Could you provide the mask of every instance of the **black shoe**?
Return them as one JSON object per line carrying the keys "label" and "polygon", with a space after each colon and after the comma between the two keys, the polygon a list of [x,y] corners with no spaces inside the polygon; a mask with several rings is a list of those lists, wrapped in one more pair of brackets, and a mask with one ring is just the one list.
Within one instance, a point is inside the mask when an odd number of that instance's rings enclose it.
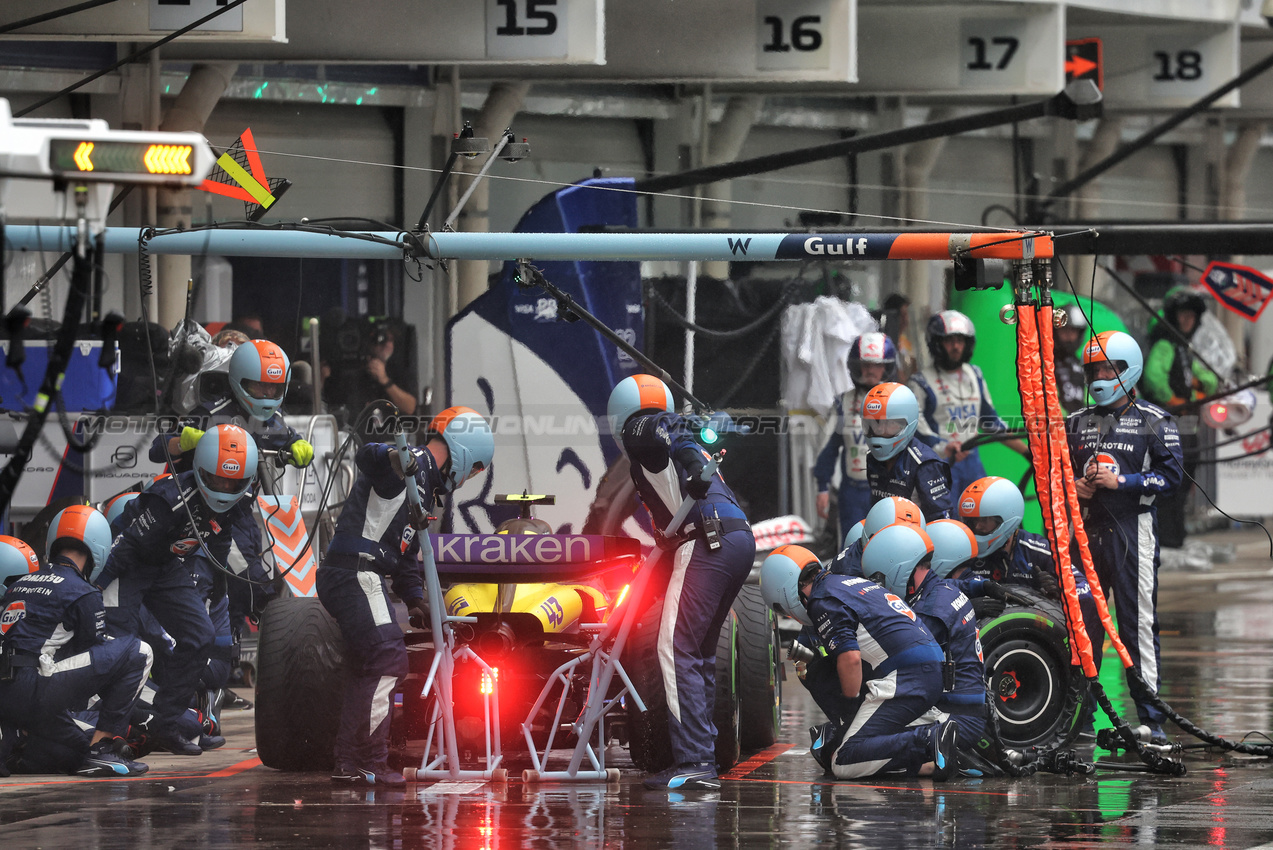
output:
{"label": "black shoe", "polygon": [[206,751],[216,749],[225,745],[226,740],[223,736],[202,734],[198,739],[197,744],[202,751]]}
{"label": "black shoe", "polygon": [[948,720],[943,723],[935,725],[932,740],[934,770],[931,776],[934,781],[945,781],[958,773],[958,727],[952,720]]}
{"label": "black shoe", "polygon": [[226,691],[226,695],[222,704],[222,711],[231,709],[238,710],[248,710],[253,708],[253,703],[240,696],[235,691]]}
{"label": "black shoe", "polygon": [[652,775],[643,780],[643,786],[649,790],[668,790],[672,791],[691,790],[717,790],[721,788],[715,765],[709,764],[695,764],[674,767]]}
{"label": "black shoe", "polygon": [[355,785],[364,785],[397,788],[405,787],[407,781],[402,774],[391,770],[387,766],[382,769],[370,770],[345,766],[337,766],[331,777],[333,782]]}
{"label": "black shoe", "polygon": [[123,777],[144,775],[148,770],[148,765],[124,758],[117,751],[117,739],[102,739],[91,746],[88,754],[81,766],[75,771],[77,775],[88,777]]}
{"label": "black shoe", "polygon": [[829,722],[821,725],[810,727],[809,732],[811,740],[810,754],[823,769],[825,776],[833,776],[833,762],[834,756],[840,742],[840,731],[835,723]]}
{"label": "black shoe", "polygon": [[203,751],[199,745],[184,737],[174,730],[153,732],[148,741],[154,750],[162,750],[176,755],[191,756],[201,755]]}
{"label": "black shoe", "polygon": [[16,748],[20,732],[17,727],[7,724],[0,724],[0,779],[11,775],[8,763]]}

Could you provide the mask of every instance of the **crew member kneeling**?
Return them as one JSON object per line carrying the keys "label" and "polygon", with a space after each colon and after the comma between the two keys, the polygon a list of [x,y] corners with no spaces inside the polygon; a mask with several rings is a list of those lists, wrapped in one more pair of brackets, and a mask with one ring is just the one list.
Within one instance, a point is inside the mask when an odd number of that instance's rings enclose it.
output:
{"label": "crew member kneeling", "polygon": [[[933,708],[943,693],[942,648],[900,597],[869,578],[836,576],[826,570],[807,549],[801,558],[791,558],[793,547],[786,547],[787,559],[762,565],[761,588],[766,602],[793,617],[815,625],[829,654],[833,657],[844,698],[862,701],[846,728],[833,723],[811,729],[811,756],[836,778],[855,779],[894,771],[946,780],[957,771],[958,729],[952,720],[911,726]],[[908,576],[920,562],[931,558],[932,545],[925,533],[908,525],[893,525],[872,537],[863,554],[863,571],[871,575],[901,571]],[[886,530],[904,528],[911,536],[900,546]]]}
{"label": "crew member kneeling", "polygon": [[[112,542],[109,525],[99,511],[87,506],[71,506],[56,515],[47,534],[47,567],[26,573],[30,557],[4,558],[0,572],[16,578],[3,598],[0,631],[0,775],[10,775],[6,764],[14,749],[41,738],[69,755],[68,771],[91,777],[131,776],[146,773],[147,765],[131,761],[132,752],[122,738],[128,732],[129,716],[151,666],[151,647],[134,637],[106,638],[102,593],[88,581],[105,561]],[[71,718],[71,711],[82,709],[92,695],[100,695],[98,724],[90,739]]]}

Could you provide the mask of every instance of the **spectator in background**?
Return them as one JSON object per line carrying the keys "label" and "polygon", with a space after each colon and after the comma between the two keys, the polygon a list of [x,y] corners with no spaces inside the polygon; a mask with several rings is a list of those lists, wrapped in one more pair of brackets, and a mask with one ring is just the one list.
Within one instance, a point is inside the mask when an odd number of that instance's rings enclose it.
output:
{"label": "spectator in background", "polygon": [[1087,335],[1089,324],[1079,304],[1069,304],[1064,307],[1068,320],[1066,325],[1054,330],[1054,372],[1058,388],[1059,401],[1066,414],[1073,413],[1085,406],[1086,392],[1083,368],[1077,354],[1080,344]]}
{"label": "spectator in background", "polygon": [[1150,329],[1150,353],[1145,365],[1142,389],[1148,399],[1180,417],[1180,439],[1185,477],[1178,488],[1161,496],[1158,508],[1161,547],[1182,548],[1185,541],[1185,515],[1198,455],[1199,443],[1196,412],[1179,410],[1184,405],[1213,394],[1219,386],[1219,378],[1197,358],[1190,344],[1206,308],[1206,301],[1196,290],[1183,286],[1172,289],[1164,299],[1161,318]]}
{"label": "spectator in background", "polygon": [[[323,398],[330,409],[345,408],[346,425],[353,425],[369,404],[386,399],[405,415],[413,415],[417,408],[417,390],[414,364],[409,361],[409,352],[398,347],[401,328],[387,320],[345,319],[342,311],[331,311],[323,317],[321,349],[323,358]],[[363,422],[356,429],[364,441],[384,439],[367,431]]]}
{"label": "spectator in background", "polygon": [[898,352],[898,377],[894,380],[905,384],[918,366],[914,346],[909,336],[910,320],[909,312],[910,300],[902,293],[892,293],[883,302],[879,319],[881,330],[889,336]]}

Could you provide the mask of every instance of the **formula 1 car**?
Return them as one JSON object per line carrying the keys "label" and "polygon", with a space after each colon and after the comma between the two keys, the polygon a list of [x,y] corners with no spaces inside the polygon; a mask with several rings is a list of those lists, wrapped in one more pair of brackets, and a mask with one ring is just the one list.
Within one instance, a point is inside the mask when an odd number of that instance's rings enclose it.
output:
{"label": "formula 1 car", "polygon": [[[448,615],[473,618],[459,634],[491,669],[459,659],[452,679],[456,732],[464,762],[478,763],[489,745],[486,718],[490,694],[498,688],[498,728],[506,760],[528,751],[522,726],[551,673],[586,647],[596,626],[606,622],[627,604],[647,605],[624,653],[624,663],[648,710],[637,712],[634,700],[625,700],[626,710],[607,714],[604,739],[630,744],[633,763],[653,771],[671,765],[662,689],[654,648],[662,602],[651,592],[644,601],[626,597],[642,554],[637,540],[621,537],[549,534],[547,525],[529,516],[530,505],[546,497],[496,497],[523,503],[523,517],[507,521],[492,535],[432,535],[435,557],[443,582],[451,581],[445,600]],[[344,645],[337,625],[316,598],[283,597],[272,602],[261,617],[256,710],[257,749],[264,765],[285,770],[329,770],[332,766],[332,746],[338,726],[344,675]],[[744,752],[769,746],[777,739],[780,694],[779,647],[776,621],[753,584],[738,597],[718,643],[716,709],[718,767],[727,771]],[[409,672],[394,700],[391,719],[391,759],[403,765],[418,763],[428,732],[431,698],[422,697],[434,652],[429,631],[407,631]],[[571,675],[564,712],[555,717],[556,702],[541,708],[528,724],[537,746],[555,730],[554,746],[574,746],[570,727],[586,697],[589,684],[586,666]],[[472,581],[473,576],[510,557],[577,566],[581,580],[523,584]]]}

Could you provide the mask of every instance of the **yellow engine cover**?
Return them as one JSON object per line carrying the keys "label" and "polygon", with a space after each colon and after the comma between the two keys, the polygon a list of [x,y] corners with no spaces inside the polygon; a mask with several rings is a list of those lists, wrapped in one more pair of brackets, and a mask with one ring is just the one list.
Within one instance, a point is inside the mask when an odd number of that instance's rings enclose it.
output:
{"label": "yellow engine cover", "polygon": [[[596,599],[600,611],[604,605],[604,596],[591,588],[557,584],[517,585],[511,612],[533,614],[540,622],[546,635],[574,631],[583,613],[583,602],[579,592],[585,592]],[[452,587],[445,595],[447,613],[452,616],[460,616],[492,612],[495,608],[499,586],[495,584],[460,584]]]}

